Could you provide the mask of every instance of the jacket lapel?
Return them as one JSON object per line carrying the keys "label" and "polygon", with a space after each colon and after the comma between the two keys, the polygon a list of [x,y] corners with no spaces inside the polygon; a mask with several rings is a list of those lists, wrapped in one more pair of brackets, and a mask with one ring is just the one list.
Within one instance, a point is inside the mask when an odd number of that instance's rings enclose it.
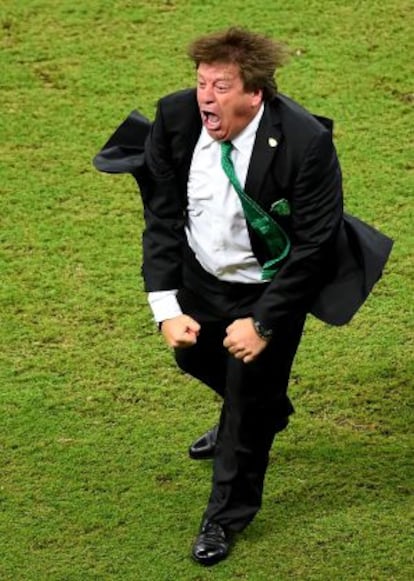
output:
{"label": "jacket lapel", "polygon": [[266,103],[263,115],[257,131],[255,142],[252,154],[246,179],[245,188],[246,193],[252,198],[259,199],[262,188],[263,182],[277,150],[282,137],[279,112],[278,107],[270,106]]}

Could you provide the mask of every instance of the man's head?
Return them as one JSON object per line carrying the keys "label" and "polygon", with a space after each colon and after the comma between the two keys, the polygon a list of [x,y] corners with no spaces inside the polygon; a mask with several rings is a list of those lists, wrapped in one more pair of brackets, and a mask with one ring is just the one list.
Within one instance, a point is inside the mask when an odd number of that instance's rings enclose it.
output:
{"label": "man's head", "polygon": [[197,98],[203,123],[210,135],[216,140],[231,140],[246,127],[257,113],[263,100],[270,100],[277,92],[274,76],[277,67],[283,64],[287,53],[284,46],[265,37],[239,28],[231,28],[226,31],[204,36],[194,41],[190,46],[188,52],[197,69]]}

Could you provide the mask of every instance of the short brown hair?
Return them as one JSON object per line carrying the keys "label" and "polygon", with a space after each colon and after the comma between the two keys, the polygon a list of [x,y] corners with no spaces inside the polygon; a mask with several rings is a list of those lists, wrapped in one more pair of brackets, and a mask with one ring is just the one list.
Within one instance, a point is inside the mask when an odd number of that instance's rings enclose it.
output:
{"label": "short brown hair", "polygon": [[281,66],[286,62],[288,54],[286,45],[261,35],[239,27],[232,27],[224,31],[214,33],[197,38],[188,46],[188,54],[197,67],[202,63],[210,64],[216,62],[238,64],[245,90],[250,91],[263,90],[263,100],[269,100],[277,94],[277,86],[274,76],[277,68]]}

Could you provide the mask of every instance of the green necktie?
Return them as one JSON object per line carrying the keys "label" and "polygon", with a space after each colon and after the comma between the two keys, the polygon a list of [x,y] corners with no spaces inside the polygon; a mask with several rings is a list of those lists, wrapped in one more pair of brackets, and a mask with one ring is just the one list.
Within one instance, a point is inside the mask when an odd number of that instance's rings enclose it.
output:
{"label": "green necktie", "polygon": [[262,276],[262,280],[270,280],[280,268],[280,263],[288,254],[290,250],[290,240],[285,232],[270,215],[266,212],[251,198],[244,191],[236,175],[233,163],[231,157],[231,153],[233,146],[230,141],[221,142],[221,161],[223,169],[239,197],[241,202],[246,219],[252,228],[264,239],[273,258],[268,261],[263,265]]}

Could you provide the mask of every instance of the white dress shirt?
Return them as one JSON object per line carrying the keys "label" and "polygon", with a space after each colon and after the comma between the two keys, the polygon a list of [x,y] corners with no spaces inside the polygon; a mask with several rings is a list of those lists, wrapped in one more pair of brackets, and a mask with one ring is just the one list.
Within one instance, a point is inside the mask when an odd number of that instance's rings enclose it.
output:
{"label": "white dress shirt", "polygon": [[[219,279],[230,282],[253,283],[261,282],[261,267],[253,253],[242,206],[238,196],[221,166],[221,143],[211,138],[203,126],[200,136],[193,153],[188,182],[188,217],[185,231],[188,242],[197,259],[205,270]],[[232,158],[237,176],[243,187],[245,183],[256,134],[264,109],[263,104],[257,114],[245,129],[233,141]],[[183,313],[176,298],[177,289],[150,292],[147,297],[157,323]]]}

